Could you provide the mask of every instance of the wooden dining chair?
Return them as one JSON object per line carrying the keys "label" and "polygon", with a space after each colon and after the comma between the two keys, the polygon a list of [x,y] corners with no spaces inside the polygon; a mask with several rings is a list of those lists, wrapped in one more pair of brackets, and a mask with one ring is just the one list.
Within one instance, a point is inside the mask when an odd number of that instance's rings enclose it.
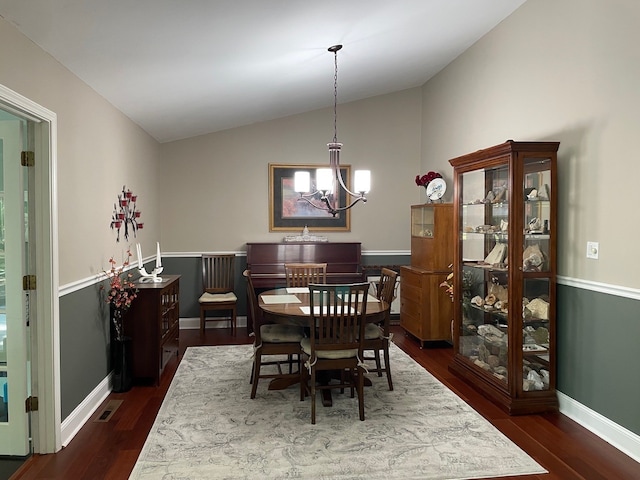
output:
{"label": "wooden dining chair", "polygon": [[[300,401],[309,393],[311,398],[311,423],[316,424],[316,391],[328,389],[341,389],[350,388],[352,398],[357,389],[359,414],[360,420],[364,420],[364,365],[362,361],[368,287],[369,283],[358,283],[346,285],[310,284],[309,336],[301,341],[302,351],[300,362]],[[340,371],[340,383],[318,383],[318,373],[325,371]]]}
{"label": "wooden dining chair", "polygon": [[217,316],[211,317],[207,317],[207,312],[212,311],[225,311],[229,312],[232,331],[233,336],[236,332],[236,310],[237,298],[234,292],[235,262],[235,255],[231,254],[225,254],[221,255],[202,255],[202,276],[203,292],[199,299],[200,311],[200,329],[203,335],[206,321],[216,321],[227,320],[228,317],[223,317]]}
{"label": "wooden dining chair", "polygon": [[[243,274],[247,281],[248,305],[253,320],[254,350],[251,378],[251,398],[255,399],[259,379],[289,379],[293,382],[299,380],[299,371],[293,372],[292,367],[293,363],[299,364],[299,357],[301,350],[300,342],[304,337],[304,328],[300,326],[266,323],[263,317],[249,271],[245,270]],[[277,369],[277,373],[262,373],[262,366],[273,366]],[[284,373],[282,367],[286,363],[289,368],[288,373]],[[273,357],[269,360],[263,361],[263,357]]]}
{"label": "wooden dining chair", "polygon": [[[379,282],[377,286],[377,298],[385,304],[384,318],[382,322],[378,324],[372,323],[367,324],[365,328],[365,339],[363,348],[365,353],[364,360],[369,361],[375,361],[376,368],[367,367],[370,373],[376,372],[380,378],[382,373],[386,373],[389,389],[393,391],[393,385],[390,366],[389,344],[393,335],[390,332],[390,314],[391,304],[394,299],[395,289],[398,273],[390,269],[382,268]],[[382,351],[384,356],[384,366],[381,364],[380,351]],[[366,353],[373,351],[373,356],[367,356]]]}
{"label": "wooden dining chair", "polygon": [[327,263],[285,263],[286,285],[288,287],[306,287],[311,283],[322,284],[326,283],[326,273]]}

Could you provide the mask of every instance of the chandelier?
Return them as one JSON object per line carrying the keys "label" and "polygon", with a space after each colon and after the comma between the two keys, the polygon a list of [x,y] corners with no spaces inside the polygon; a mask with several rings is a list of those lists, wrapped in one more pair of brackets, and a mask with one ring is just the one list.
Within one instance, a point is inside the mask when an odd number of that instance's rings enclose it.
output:
{"label": "chandelier", "polygon": [[[335,217],[340,212],[349,209],[359,202],[367,202],[366,194],[370,189],[370,170],[356,170],[354,177],[354,192],[348,189],[344,182],[340,168],[340,150],[343,144],[337,142],[337,52],[342,49],[342,45],[335,45],[328,48],[328,51],[334,53],[334,132],[333,141],[327,144],[329,151],[329,168],[320,168],[316,170],[315,191],[312,191],[310,173],[306,171],[299,171],[294,173],[294,191],[300,193],[299,201],[305,201],[316,208],[325,210]],[[350,204],[347,200],[348,205],[340,207],[339,202],[338,187],[342,188],[352,199]],[[312,201],[319,199],[320,203]]]}

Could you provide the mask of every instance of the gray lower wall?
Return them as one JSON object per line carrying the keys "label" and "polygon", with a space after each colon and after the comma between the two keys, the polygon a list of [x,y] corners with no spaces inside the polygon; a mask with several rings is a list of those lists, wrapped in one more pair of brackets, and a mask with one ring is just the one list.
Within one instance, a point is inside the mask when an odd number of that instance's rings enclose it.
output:
{"label": "gray lower wall", "polygon": [[[628,298],[562,285],[558,285],[557,332],[558,390],[630,431],[640,436],[640,417],[637,413],[637,406],[640,395],[640,383],[635,369],[640,333],[639,311],[640,301]],[[100,297],[99,286],[95,285],[60,297],[61,375],[62,418],[66,418],[104,378],[109,373],[108,348],[108,313]],[[194,318],[199,316],[198,299],[201,292],[201,262],[199,257],[171,257],[163,259],[164,273],[180,275],[180,318]],[[362,263],[365,269],[379,265],[407,265],[410,261],[410,255],[363,255]],[[236,256],[236,293],[239,300],[238,315],[246,315],[246,290],[242,273],[246,267],[246,256]]]}
{"label": "gray lower wall", "polygon": [[65,419],[91,392],[109,373],[109,325],[108,306],[101,298],[101,292],[97,284],[60,297],[59,307],[60,315],[60,380],[61,402],[61,418]]}
{"label": "gray lower wall", "polygon": [[557,380],[558,390],[634,433],[640,435],[640,416],[637,411],[640,399],[640,376],[637,369],[640,333],[640,300],[632,299],[559,284],[557,292],[558,303],[557,314]]}

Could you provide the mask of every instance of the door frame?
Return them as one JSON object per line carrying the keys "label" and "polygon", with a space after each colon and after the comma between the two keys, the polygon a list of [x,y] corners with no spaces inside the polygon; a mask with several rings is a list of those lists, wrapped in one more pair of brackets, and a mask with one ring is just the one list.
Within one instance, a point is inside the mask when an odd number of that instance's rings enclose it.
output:
{"label": "door frame", "polygon": [[36,250],[35,273],[37,277],[36,317],[31,324],[32,380],[32,395],[39,398],[39,409],[31,414],[31,428],[34,453],[53,453],[62,449],[61,434],[60,357],[59,326],[59,294],[57,191],[57,114],[0,84],[0,108],[35,122],[35,206],[35,240]]}

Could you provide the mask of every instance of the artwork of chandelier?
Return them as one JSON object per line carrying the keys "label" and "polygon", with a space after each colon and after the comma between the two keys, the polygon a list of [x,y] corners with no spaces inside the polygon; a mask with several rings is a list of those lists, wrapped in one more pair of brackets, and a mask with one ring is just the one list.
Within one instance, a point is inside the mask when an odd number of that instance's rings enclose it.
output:
{"label": "artwork of chandelier", "polygon": [[[337,137],[337,52],[342,49],[342,45],[335,45],[328,48],[328,51],[334,53],[334,132],[333,141],[327,144],[329,151],[329,168],[320,168],[316,170],[316,180],[315,191],[311,192],[311,180],[309,171],[299,171],[294,173],[294,190],[301,194],[297,201],[305,201],[316,208],[325,210],[335,217],[340,212],[349,209],[359,202],[367,202],[366,194],[370,189],[370,170],[356,170],[354,177],[354,192],[348,189],[342,177],[340,169],[340,151],[343,144],[338,142]],[[346,206],[339,206],[337,192],[338,186],[343,189],[354,199]],[[311,200],[320,198],[320,204]]]}
{"label": "artwork of chandelier", "polygon": [[120,241],[120,230],[123,229],[123,235],[127,241],[131,232],[135,236],[138,229],[143,229],[144,224],[140,220],[141,213],[136,206],[137,196],[131,190],[127,190],[125,186],[123,186],[121,194],[118,194],[118,198],[117,203],[114,203],[114,208],[111,219],[110,228],[117,231],[116,243]]}

